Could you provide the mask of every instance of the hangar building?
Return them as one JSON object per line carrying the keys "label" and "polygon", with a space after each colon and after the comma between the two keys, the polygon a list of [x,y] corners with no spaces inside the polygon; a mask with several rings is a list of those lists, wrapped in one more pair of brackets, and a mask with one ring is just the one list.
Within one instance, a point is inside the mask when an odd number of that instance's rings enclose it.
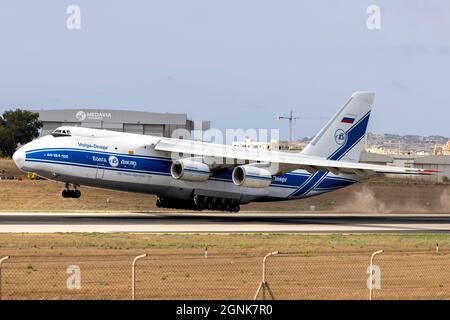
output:
{"label": "hangar building", "polygon": [[385,155],[367,152],[363,151],[364,152],[361,152],[360,162],[369,164],[380,165],[390,165],[395,161],[392,157]]}
{"label": "hangar building", "polygon": [[420,179],[435,183],[450,183],[450,156],[437,155],[437,156],[434,155],[430,156],[422,157],[414,159],[414,166],[418,168],[433,170],[437,170],[438,172],[432,175],[426,176],[427,175],[420,176]]}
{"label": "hangar building", "polygon": [[39,114],[39,120],[43,122],[41,136],[48,135],[56,128],[63,125],[78,126],[101,129],[140,134],[170,137],[173,131],[180,128],[186,129],[191,132],[194,128],[195,123],[195,130],[206,130],[210,128],[210,121],[193,121],[188,119],[186,114],[148,112],[121,110],[95,109],[56,109],[54,110],[36,110]]}

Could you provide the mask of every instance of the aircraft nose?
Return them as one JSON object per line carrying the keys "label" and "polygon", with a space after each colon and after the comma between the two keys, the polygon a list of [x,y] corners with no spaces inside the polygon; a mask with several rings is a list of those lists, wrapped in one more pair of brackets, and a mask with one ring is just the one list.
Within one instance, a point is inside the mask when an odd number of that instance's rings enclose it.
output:
{"label": "aircraft nose", "polygon": [[16,165],[19,169],[22,169],[24,167],[25,161],[25,152],[23,147],[20,147],[13,155],[13,159]]}

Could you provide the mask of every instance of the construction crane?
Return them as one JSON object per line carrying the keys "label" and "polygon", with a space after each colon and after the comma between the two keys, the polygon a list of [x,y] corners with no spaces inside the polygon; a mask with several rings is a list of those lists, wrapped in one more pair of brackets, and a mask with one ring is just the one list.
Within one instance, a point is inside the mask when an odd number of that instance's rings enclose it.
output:
{"label": "construction crane", "polygon": [[293,115],[293,111],[291,110],[289,115],[288,117],[284,116],[278,116],[278,120],[289,120],[289,143],[292,143],[293,125],[293,121],[294,121],[300,118],[298,117],[294,117]]}

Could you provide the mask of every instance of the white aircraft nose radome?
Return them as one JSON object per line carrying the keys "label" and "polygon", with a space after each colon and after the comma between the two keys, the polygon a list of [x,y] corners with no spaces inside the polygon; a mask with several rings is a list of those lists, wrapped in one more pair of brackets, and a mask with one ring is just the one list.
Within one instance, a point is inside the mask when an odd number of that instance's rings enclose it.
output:
{"label": "white aircraft nose radome", "polygon": [[16,165],[19,169],[22,169],[24,167],[25,161],[25,152],[23,147],[20,147],[13,155],[13,159]]}

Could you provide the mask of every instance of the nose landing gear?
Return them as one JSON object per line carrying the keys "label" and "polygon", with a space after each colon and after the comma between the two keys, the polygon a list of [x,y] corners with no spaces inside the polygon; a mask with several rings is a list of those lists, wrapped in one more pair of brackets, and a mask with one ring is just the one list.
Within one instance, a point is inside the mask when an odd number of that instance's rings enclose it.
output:
{"label": "nose landing gear", "polygon": [[74,189],[70,189],[70,184],[68,183],[66,183],[66,187],[62,192],[62,197],[65,198],[80,198],[81,194],[81,192],[77,189],[77,185],[73,185]]}

